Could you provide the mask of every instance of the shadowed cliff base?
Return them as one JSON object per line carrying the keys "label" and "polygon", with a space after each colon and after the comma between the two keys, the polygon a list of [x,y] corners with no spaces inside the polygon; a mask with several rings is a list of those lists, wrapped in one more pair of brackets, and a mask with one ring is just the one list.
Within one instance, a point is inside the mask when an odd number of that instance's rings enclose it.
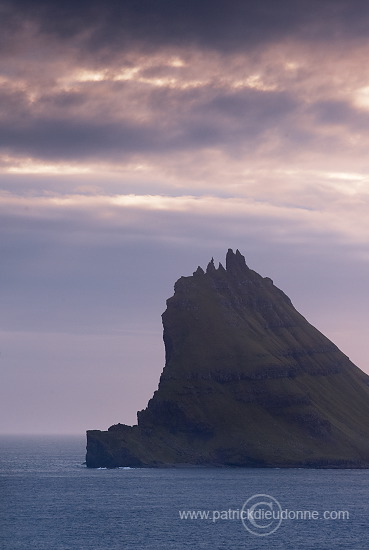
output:
{"label": "shadowed cliff base", "polygon": [[249,268],[240,252],[228,249],[225,266],[215,267],[212,259],[205,271],[200,267],[189,277],[182,277],[175,283],[174,294],[167,302],[167,308],[162,317],[166,360],[157,390],[145,409],[137,413],[138,425],[115,424],[106,431],[87,430],[87,467],[123,467],[210,466],[369,468],[369,377],[357,367],[328,339],[310,324],[293,306],[289,298],[268,277],[264,278]]}

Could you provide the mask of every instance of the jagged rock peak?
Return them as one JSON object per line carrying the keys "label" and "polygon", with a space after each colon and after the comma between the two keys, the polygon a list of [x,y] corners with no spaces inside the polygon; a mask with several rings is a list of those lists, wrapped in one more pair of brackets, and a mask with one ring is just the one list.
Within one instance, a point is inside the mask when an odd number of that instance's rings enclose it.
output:
{"label": "jagged rock peak", "polygon": [[[217,272],[223,272],[236,273],[242,271],[249,270],[248,266],[246,265],[245,258],[238,249],[234,253],[232,249],[228,249],[226,257],[226,268],[219,262],[218,268],[216,268],[214,262],[214,258],[212,257],[206,268],[206,273],[211,275]],[[203,269],[199,266],[193,275],[202,275],[205,273]]]}
{"label": "jagged rock peak", "polygon": [[214,258],[212,258],[210,262],[208,264],[206,271],[208,273],[214,272],[216,269],[214,263]]}
{"label": "jagged rock peak", "polygon": [[207,265],[205,270],[200,266],[193,272],[193,276],[202,276],[205,274],[210,275],[214,275],[217,273],[225,273],[226,271],[229,273],[237,273],[246,271],[250,271],[245,261],[245,257],[242,255],[238,249],[234,253],[232,249],[228,249],[226,256],[226,268],[220,261],[217,268],[215,266],[214,260],[213,256]]}
{"label": "jagged rock peak", "polygon": [[238,249],[237,249],[235,254],[232,249],[228,249],[226,257],[226,270],[230,272],[236,271],[242,269],[248,269],[248,268],[245,261],[245,257],[240,253]]}
{"label": "jagged rock peak", "polygon": [[199,265],[198,268],[193,273],[194,276],[199,275],[204,275],[204,271]]}

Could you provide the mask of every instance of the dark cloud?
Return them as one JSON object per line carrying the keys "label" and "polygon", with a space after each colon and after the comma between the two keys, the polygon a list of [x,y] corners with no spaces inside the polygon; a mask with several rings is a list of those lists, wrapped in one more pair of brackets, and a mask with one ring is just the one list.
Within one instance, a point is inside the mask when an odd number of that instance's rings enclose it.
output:
{"label": "dark cloud", "polygon": [[364,130],[367,134],[369,119],[369,113],[358,109],[347,102],[330,100],[331,101],[320,101],[313,105],[310,110],[313,115],[319,124],[326,125],[343,125],[348,128]]}
{"label": "dark cloud", "polygon": [[15,90],[10,86],[4,85],[0,87],[0,121],[4,122],[8,121],[11,126],[13,120],[21,119],[29,116],[29,107],[27,98],[25,92],[21,90]]}
{"label": "dark cloud", "polygon": [[[160,65],[160,56],[140,68],[138,55],[135,80],[115,81],[108,76],[106,81],[73,81],[73,71],[86,66],[76,61],[81,51],[102,70],[113,70],[115,52],[130,51],[137,45],[147,44],[151,53],[158,47],[186,46],[189,50],[198,48],[199,55],[210,48],[224,52],[239,51],[250,57],[250,48],[293,37],[312,43],[312,33],[328,41],[331,32],[334,40],[341,36],[360,36],[354,30],[369,14],[369,6],[358,0],[352,3],[361,11],[360,19],[350,3],[340,0],[323,2],[295,0],[250,2],[242,0],[226,1],[129,0],[104,2],[95,0],[59,1],[54,2],[17,0],[2,3],[3,23],[10,28],[22,48],[22,32],[31,33],[24,45],[29,51],[14,58],[14,65],[23,77],[12,86],[9,82],[1,84],[0,149],[7,154],[29,156],[47,160],[125,159],[136,154],[157,155],[217,148],[232,154],[253,154],[270,134],[274,132],[274,145],[268,150],[280,155],[288,147],[295,151],[308,147],[321,149],[325,138],[313,141],[323,124],[345,124],[365,130],[366,116],[360,117],[353,107],[342,101],[309,100],[292,88],[296,81],[280,69],[280,86],[273,87],[277,72],[273,55],[259,64],[272,84],[263,89],[249,87],[230,91],[229,82],[258,72],[258,64],[241,64],[227,74],[228,82],[222,82],[222,71],[228,62],[221,55],[200,86],[186,89],[180,85],[201,79],[201,61],[197,67],[195,55],[183,68]],[[178,85],[161,89],[146,80],[173,77]],[[329,136],[331,150],[343,147],[339,137]],[[63,45],[74,45],[73,56],[70,51],[63,58]],[[55,47],[53,40],[59,40],[62,49]],[[100,54],[105,58],[105,65],[99,64]],[[125,59],[120,68],[129,66],[129,61]],[[302,125],[302,117],[311,122]],[[10,60],[3,71],[9,70]]]}
{"label": "dark cloud", "polygon": [[206,104],[201,104],[196,107],[196,113],[207,112],[213,115],[224,115],[231,119],[246,120],[250,118],[271,120],[275,119],[279,120],[294,111],[297,105],[297,101],[288,92],[277,92],[261,91],[249,89],[245,89],[241,91],[230,93],[219,93]]}
{"label": "dark cloud", "polygon": [[65,110],[70,109],[77,108],[85,105],[88,100],[88,96],[80,92],[74,91],[64,91],[51,94],[46,94],[40,97],[39,102],[40,107],[44,109],[62,109],[65,113]]}
{"label": "dark cloud", "polygon": [[[319,150],[324,144],[331,152],[344,146],[341,135],[318,136],[320,127],[326,125],[343,125],[366,132],[368,115],[360,113],[347,103],[336,101],[319,101],[306,107],[303,101],[289,92],[269,91],[246,89],[231,92],[210,86],[194,90],[155,90],[142,96],[142,102],[147,108],[146,120],[142,120],[140,108],[135,112],[128,97],[123,113],[115,110],[119,104],[114,91],[110,106],[103,105],[104,95],[101,100],[101,111],[88,92],[67,92],[45,95],[27,109],[27,98],[20,92],[13,95],[8,92],[3,94],[3,118],[0,122],[0,150],[11,155],[30,156],[48,161],[109,160],[121,161],[136,155],[158,156],[205,150],[210,147],[215,147],[232,155],[245,155],[252,154],[265,143],[272,132],[276,139],[270,154],[289,155],[288,151]],[[111,87],[106,86],[107,94],[117,86],[114,82]],[[314,125],[306,126],[306,117],[310,117]],[[140,89],[135,96],[140,99]]]}
{"label": "dark cloud", "polygon": [[100,0],[59,0],[51,2],[47,0],[17,0],[3,3],[3,18],[4,26],[20,27],[24,20],[36,21],[40,33],[69,40],[84,34],[83,40],[87,48],[97,50],[108,47],[117,48],[145,45],[152,47],[172,47],[192,45],[223,50],[231,50],[254,47],[260,44],[271,43],[282,38],[299,35],[303,39],[315,38],[325,41],[337,38],[367,36],[369,6],[365,0],[324,0],[284,0],[280,1],[270,0],[253,1],[247,0],[176,0],[111,0],[107,3]]}
{"label": "dark cloud", "polygon": [[14,154],[31,155],[37,158],[65,160],[83,159],[95,157],[95,159],[120,155],[122,158],[128,154],[134,152],[155,151],[158,147],[157,133],[153,127],[121,121],[120,123],[98,121],[72,120],[74,119],[32,118],[28,121],[17,123],[16,121],[10,126],[0,124],[0,147],[4,150]]}
{"label": "dark cloud", "polygon": [[[193,121],[197,120],[197,127],[201,127],[199,122],[204,121],[204,127],[212,121],[214,135],[221,133],[223,144],[227,147],[234,147],[236,141],[241,148],[250,142],[258,144],[263,138],[266,133],[277,128],[282,138],[285,129],[292,129],[297,120],[299,103],[288,92],[278,92],[260,91],[247,89],[237,92],[224,94],[220,93],[207,102],[199,103],[188,115]],[[292,120],[295,115],[296,121]],[[215,128],[219,131],[214,132]]]}
{"label": "dark cloud", "polygon": [[[18,103],[12,95],[4,96],[3,106],[6,113],[5,120],[0,121],[0,148],[12,154],[29,155],[42,159],[71,160],[82,158],[123,158],[136,153],[154,154],[179,151],[196,150],[213,146],[227,149],[236,147],[240,150],[251,141],[256,147],[265,133],[278,126],[281,135],[293,132],[293,116],[298,114],[298,102],[289,93],[247,90],[231,93],[206,88],[193,92],[172,91],[156,93],[144,98],[151,108],[149,120],[140,121],[140,111],[127,119],[115,113],[114,102],[107,112],[92,109],[89,117],[85,116],[84,110],[77,112],[80,107],[90,108],[89,94],[60,93],[42,98],[27,111],[26,99],[20,94]],[[55,109],[64,114],[59,117],[51,115]],[[181,110],[181,105],[187,105],[187,109]]]}

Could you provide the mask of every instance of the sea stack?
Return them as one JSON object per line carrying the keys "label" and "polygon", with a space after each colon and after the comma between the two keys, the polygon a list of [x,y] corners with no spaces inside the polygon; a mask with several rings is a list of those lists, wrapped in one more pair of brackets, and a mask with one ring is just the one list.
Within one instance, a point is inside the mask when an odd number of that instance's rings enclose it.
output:
{"label": "sea stack", "polygon": [[86,463],[88,467],[162,467],[194,465],[201,466],[356,468],[369,468],[369,376],[355,366],[342,351],[308,322],[293,306],[290,299],[267,278],[248,268],[242,253],[228,249],[225,266],[217,267],[210,261],[205,271],[200,267],[190,277],[181,277],[175,284],[173,296],[167,300],[167,308],[162,317],[166,360],[158,387],[146,408],[138,413],[138,425],[130,426],[118,423],[106,431],[88,430]]}

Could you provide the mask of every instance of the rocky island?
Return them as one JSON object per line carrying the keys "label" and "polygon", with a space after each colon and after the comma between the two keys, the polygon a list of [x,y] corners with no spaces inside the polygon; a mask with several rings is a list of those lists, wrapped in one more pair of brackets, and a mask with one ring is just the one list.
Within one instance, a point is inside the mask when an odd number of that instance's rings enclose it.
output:
{"label": "rocky island", "polygon": [[248,267],[239,251],[229,249],[226,258],[226,266],[215,267],[213,259],[204,271],[200,266],[190,277],[182,277],[176,282],[174,295],[167,302],[167,308],[162,317],[166,360],[158,387],[145,409],[137,413],[138,425],[130,426],[118,423],[105,431],[87,430],[87,467],[132,467],[205,466],[358,468],[369,468],[369,376],[355,366],[343,352],[315,328],[295,309],[290,300],[268,277],[263,277]]}

